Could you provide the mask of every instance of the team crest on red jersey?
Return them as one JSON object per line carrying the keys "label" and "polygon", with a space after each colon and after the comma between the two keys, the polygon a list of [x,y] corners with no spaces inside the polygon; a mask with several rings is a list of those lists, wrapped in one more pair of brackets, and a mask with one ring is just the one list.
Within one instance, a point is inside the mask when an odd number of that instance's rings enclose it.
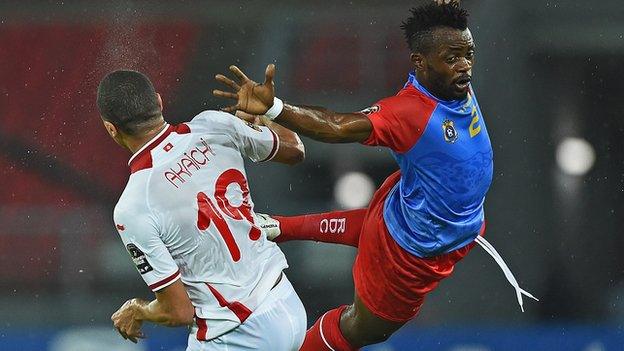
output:
{"label": "team crest on red jersey", "polygon": [[381,109],[382,108],[378,105],[374,105],[374,106],[369,107],[360,111],[360,113],[362,113],[368,115],[372,114],[373,113],[379,112]]}
{"label": "team crest on red jersey", "polygon": [[458,133],[455,128],[454,126],[454,122],[450,120],[445,120],[442,125],[442,127],[444,134],[445,141],[449,143],[454,143],[458,138]]}

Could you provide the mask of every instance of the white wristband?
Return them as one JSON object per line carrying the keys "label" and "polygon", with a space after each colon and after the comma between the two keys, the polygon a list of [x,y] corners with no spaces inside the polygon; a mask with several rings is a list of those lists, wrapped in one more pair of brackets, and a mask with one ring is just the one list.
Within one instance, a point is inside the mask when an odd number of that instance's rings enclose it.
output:
{"label": "white wristband", "polygon": [[279,116],[279,115],[282,111],[284,107],[282,100],[276,97],[274,97],[274,99],[272,107],[265,113],[265,117],[266,117],[271,120],[273,120]]}

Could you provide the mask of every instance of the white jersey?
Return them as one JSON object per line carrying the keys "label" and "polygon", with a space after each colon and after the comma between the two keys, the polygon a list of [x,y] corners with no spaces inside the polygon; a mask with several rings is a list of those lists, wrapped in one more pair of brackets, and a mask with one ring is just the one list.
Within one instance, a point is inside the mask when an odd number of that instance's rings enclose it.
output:
{"label": "white jersey", "polygon": [[248,124],[229,114],[217,111],[205,111],[196,116],[192,121],[175,126],[168,125],[129,160],[131,174],[127,185],[114,211],[114,220],[119,233],[139,272],[151,290],[157,291],[181,279],[195,308],[196,324],[192,330],[199,341],[212,339],[240,325],[263,300],[287,265],[285,257],[275,243],[269,241],[253,223],[253,206],[245,174],[243,154],[254,161],[270,160],[277,152],[279,142],[277,135],[267,128]]}

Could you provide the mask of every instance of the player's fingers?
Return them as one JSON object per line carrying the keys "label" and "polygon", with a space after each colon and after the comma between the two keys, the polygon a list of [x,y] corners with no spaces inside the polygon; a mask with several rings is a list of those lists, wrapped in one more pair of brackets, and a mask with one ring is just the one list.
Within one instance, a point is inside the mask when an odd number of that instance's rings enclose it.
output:
{"label": "player's fingers", "polygon": [[268,85],[273,84],[273,80],[275,73],[275,65],[273,64],[269,64],[266,69],[265,72],[265,83],[263,84]]}
{"label": "player's fingers", "polygon": [[238,99],[238,95],[234,93],[221,91],[222,90],[216,90],[216,89],[212,91],[213,95],[218,97],[234,99],[234,100]]}
{"label": "player's fingers", "polygon": [[121,336],[125,339],[127,339],[127,335],[120,329],[122,328],[116,327],[116,329]]}
{"label": "player's fingers", "polygon": [[229,78],[223,75],[219,74],[218,73],[215,77],[216,80],[232,88],[232,89],[236,91],[240,90],[240,86],[235,82]]}
{"label": "player's fingers", "polygon": [[254,123],[257,117],[257,116],[238,110],[234,115],[241,119],[251,123]]}
{"label": "player's fingers", "polygon": [[221,110],[226,112],[233,113],[238,110],[237,105],[233,105],[235,106],[230,106],[222,108]]}
{"label": "player's fingers", "polygon": [[146,337],[144,333],[139,330],[139,331],[134,332],[131,336],[138,339],[145,339]]}
{"label": "player's fingers", "polygon": [[134,342],[135,343],[140,339],[144,339],[145,337],[143,333],[139,331],[135,331],[137,332],[128,333],[128,339]]}
{"label": "player's fingers", "polygon": [[229,68],[231,72],[235,74],[239,79],[242,83],[250,79],[236,66],[232,64]]}

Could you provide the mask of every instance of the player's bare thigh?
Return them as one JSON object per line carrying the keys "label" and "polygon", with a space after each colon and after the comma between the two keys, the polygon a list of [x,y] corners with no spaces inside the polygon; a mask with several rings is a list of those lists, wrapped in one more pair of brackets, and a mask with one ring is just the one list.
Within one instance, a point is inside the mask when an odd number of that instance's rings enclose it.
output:
{"label": "player's bare thigh", "polygon": [[385,341],[397,330],[407,322],[394,322],[385,320],[373,314],[363,303],[359,297],[356,289],[354,297],[354,303],[346,308],[341,316],[340,323],[340,328],[344,336],[351,345],[358,348],[368,345]]}

